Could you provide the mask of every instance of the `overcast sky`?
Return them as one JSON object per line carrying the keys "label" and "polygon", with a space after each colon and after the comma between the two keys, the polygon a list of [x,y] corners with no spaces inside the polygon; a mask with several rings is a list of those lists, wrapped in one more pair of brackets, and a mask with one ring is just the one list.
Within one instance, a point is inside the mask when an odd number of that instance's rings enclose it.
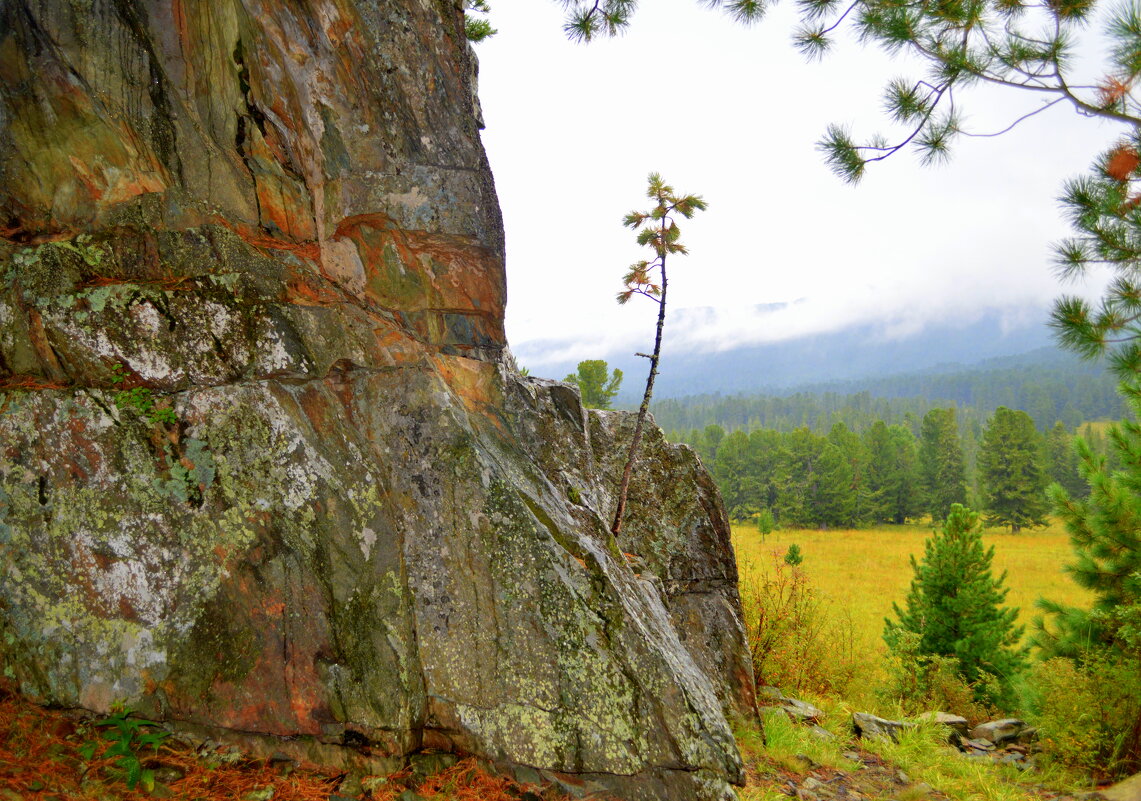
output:
{"label": "overcast sky", "polygon": [[[637,297],[625,308],[613,302],[627,264],[644,257],[620,219],[630,209],[645,207],[645,176],[657,170],[680,191],[703,194],[710,208],[682,226],[691,256],[670,262],[670,311],[688,309],[666,333],[675,348],[716,349],[831,330],[857,322],[880,321],[889,333],[907,333],[929,320],[968,319],[983,308],[1009,308],[1012,326],[1034,317],[1063,289],[1050,271],[1050,244],[1067,233],[1056,202],[1063,180],[1087,169],[1094,156],[1120,136],[1120,128],[1055,106],[1001,138],[959,139],[949,166],[922,168],[909,152],[871,166],[860,186],[847,186],[827,170],[815,145],[830,122],[850,124],[856,134],[894,133],[880,110],[883,85],[890,77],[921,74],[916,64],[844,41],[824,62],[807,62],[790,44],[795,8],[791,2],[774,8],[760,25],[745,29],[692,0],[644,0],[627,35],[582,46],[565,41],[561,5],[550,0],[491,0],[496,37],[477,45],[486,145],[506,223],[509,341],[521,363],[541,373],[544,363],[606,356],[651,347],[654,304]],[[957,96],[974,130],[997,130],[1044,101],[1032,93],[987,87]],[[757,310],[769,304],[789,304],[778,312]]]}

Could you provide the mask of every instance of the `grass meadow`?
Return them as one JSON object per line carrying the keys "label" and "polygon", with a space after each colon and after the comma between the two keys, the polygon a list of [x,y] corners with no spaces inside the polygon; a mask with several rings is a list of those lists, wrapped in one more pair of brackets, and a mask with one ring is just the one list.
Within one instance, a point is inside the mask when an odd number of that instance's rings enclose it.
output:
{"label": "grass meadow", "polygon": [[[851,640],[838,646],[860,663],[858,684],[868,689],[884,677],[886,650],[882,640],[885,617],[891,615],[893,603],[903,604],[913,575],[909,557],[923,558],[924,542],[933,529],[928,525],[885,526],[880,528],[847,530],[780,530],[763,537],[753,525],[733,526],[733,542],[737,555],[743,585],[772,575],[774,560],[781,558],[791,544],[796,543],[803,554],[803,569],[828,621],[832,640]],[[1034,603],[1039,596],[1074,605],[1087,605],[1091,596],[1066,576],[1063,566],[1073,559],[1069,541],[1061,525],[1013,534],[995,528],[985,532],[984,541],[995,548],[994,573],[1006,571],[1007,605],[1019,608],[1019,621],[1028,629],[1037,612]]]}

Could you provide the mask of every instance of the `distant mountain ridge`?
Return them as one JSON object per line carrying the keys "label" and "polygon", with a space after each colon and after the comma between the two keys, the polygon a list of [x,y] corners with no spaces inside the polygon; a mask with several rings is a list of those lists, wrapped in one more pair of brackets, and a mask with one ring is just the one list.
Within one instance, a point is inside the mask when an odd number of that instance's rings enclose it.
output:
{"label": "distant mountain ridge", "polygon": [[[1029,316],[1022,309],[1017,312],[988,311],[969,323],[932,323],[911,336],[888,337],[883,323],[867,323],[827,333],[718,351],[688,352],[672,344],[668,322],[655,398],[665,398],[714,392],[729,393],[754,392],[775,393],[806,385],[823,386],[836,382],[918,372],[948,372],[976,366],[989,359],[1020,356],[1045,349],[1053,350],[1044,310]],[[575,370],[576,362],[543,362],[542,352],[557,352],[565,343],[531,343],[519,349],[520,361],[538,375],[560,378]],[[647,366],[646,360],[633,355],[634,348],[619,356],[602,354],[588,358],[606,358],[612,367],[622,368],[627,378],[618,402],[625,404],[636,403]],[[1013,317],[1030,321],[1012,326]]]}
{"label": "distant mountain ridge", "polygon": [[667,430],[689,430],[715,423],[728,430],[761,427],[788,430],[804,424],[823,433],[837,419],[858,430],[880,418],[889,423],[920,419],[930,408],[954,406],[960,410],[960,425],[982,424],[998,406],[1024,410],[1043,431],[1059,419],[1071,429],[1088,420],[1119,419],[1127,415],[1114,377],[1100,364],[1088,362],[1054,348],[1040,348],[1026,353],[986,360],[972,367],[940,366],[923,371],[870,378],[805,385],[771,392],[705,393],[656,400],[652,408],[657,422]]}

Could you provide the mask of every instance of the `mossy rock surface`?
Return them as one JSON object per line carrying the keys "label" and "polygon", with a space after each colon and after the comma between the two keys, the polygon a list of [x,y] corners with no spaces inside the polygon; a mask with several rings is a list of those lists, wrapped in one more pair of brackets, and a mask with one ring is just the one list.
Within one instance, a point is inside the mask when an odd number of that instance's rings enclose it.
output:
{"label": "mossy rock surface", "polygon": [[727,718],[754,712],[733,559],[719,494],[693,455],[651,430],[635,475],[626,530],[618,541],[607,530],[631,416],[586,411],[570,386],[518,376],[506,352],[502,229],[493,184],[479,140],[471,55],[459,3],[404,0],[232,0],[174,5],[146,0],[0,3],[0,532],[0,671],[40,702],[106,712],[117,702],[185,729],[360,772],[423,752],[467,752],[639,799],[721,799],[744,777]]}

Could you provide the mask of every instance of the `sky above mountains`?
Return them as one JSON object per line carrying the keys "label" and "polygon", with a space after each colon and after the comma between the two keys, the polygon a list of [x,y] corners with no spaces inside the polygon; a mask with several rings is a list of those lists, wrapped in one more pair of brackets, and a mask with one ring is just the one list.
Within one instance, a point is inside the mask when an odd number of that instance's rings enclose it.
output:
{"label": "sky above mountains", "polygon": [[[508,264],[508,336],[521,363],[531,366],[609,356],[651,346],[655,305],[637,297],[625,308],[613,301],[626,265],[644,256],[620,221],[625,211],[646,206],[646,175],[657,170],[680,191],[702,193],[711,207],[682,226],[691,256],[671,261],[669,341],[688,352],[714,351],[876,323],[887,336],[912,334],[931,323],[973,319],[1000,309],[1014,325],[1036,318],[1063,287],[1050,271],[1050,244],[1067,233],[1056,202],[1064,178],[1079,174],[1122,133],[1112,124],[1080,117],[1060,104],[998,138],[959,139],[949,165],[923,168],[909,152],[871,166],[860,186],[845,185],[829,171],[815,145],[830,122],[849,124],[856,135],[901,136],[880,111],[883,86],[892,76],[920,76],[922,66],[839,39],[836,51],[822,62],[807,62],[791,45],[795,5],[777,5],[760,25],[744,29],[694,0],[644,0],[629,33],[619,39],[572,45],[561,32],[562,8],[551,0],[493,0],[491,20],[499,35],[476,46],[481,63],[480,95],[487,127],[483,133],[505,218]],[[1045,101],[1029,92],[982,86],[958,97],[973,130],[995,132]],[[1102,278],[1066,290],[1097,294]]]}

